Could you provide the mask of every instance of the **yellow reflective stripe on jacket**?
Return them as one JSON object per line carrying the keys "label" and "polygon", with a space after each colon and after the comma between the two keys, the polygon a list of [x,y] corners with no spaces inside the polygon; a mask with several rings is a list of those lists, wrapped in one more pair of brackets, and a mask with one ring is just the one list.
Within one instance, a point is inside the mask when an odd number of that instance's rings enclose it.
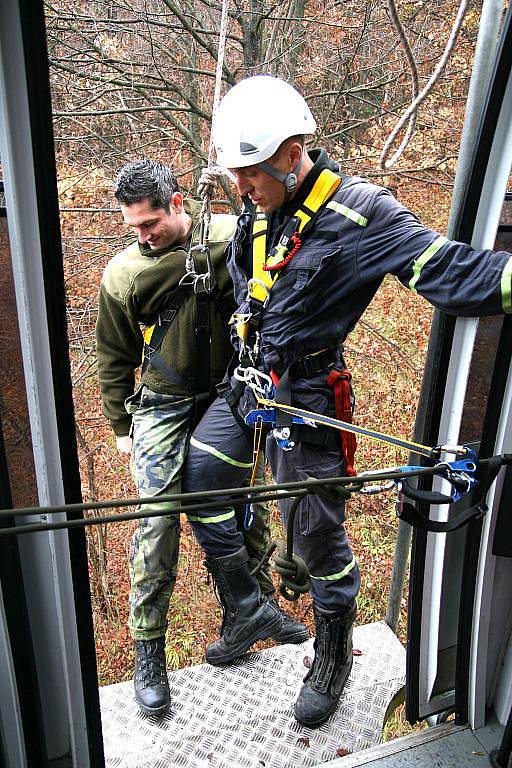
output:
{"label": "yellow reflective stripe on jacket", "polygon": [[330,201],[326,207],[346,217],[363,227],[367,226],[368,222],[368,219],[360,214],[344,205],[339,203],[335,201]]}
{"label": "yellow reflective stripe on jacket", "polygon": [[207,452],[226,463],[242,468],[252,468],[253,464],[252,460],[248,462],[241,462],[230,457],[211,446],[198,440],[193,436],[191,436],[190,444],[202,451]]}
{"label": "yellow reflective stripe on jacket", "polygon": [[512,313],[512,291],[511,287],[512,273],[512,255],[508,260],[503,270],[501,281],[502,305],[504,313]]}
{"label": "yellow reflective stripe on jacket", "polygon": [[187,515],[189,521],[202,523],[203,524],[212,524],[225,521],[231,519],[235,517],[235,513],[232,509],[232,511],[218,515],[214,516],[205,516]]}
{"label": "yellow reflective stripe on jacket", "polygon": [[430,244],[430,245],[415,261],[413,265],[413,276],[409,283],[409,287],[412,291],[417,293],[416,284],[420,276],[421,271],[424,266],[430,259],[448,240],[444,236],[440,236]]}
{"label": "yellow reflective stripe on jacket", "polygon": [[[252,233],[253,237],[253,276],[257,280],[249,285],[249,290],[251,297],[263,302],[267,299],[268,294],[264,287],[258,284],[258,279],[270,291],[278,275],[278,271],[263,270],[263,266],[272,266],[279,263],[283,260],[283,254],[279,252],[267,260],[266,250],[267,246],[267,219],[257,215],[253,223]],[[311,219],[321,208],[327,199],[331,196],[341,183],[341,178],[331,170],[325,168],[319,175],[312,189],[301,206],[293,215],[300,220],[298,232],[301,232]]]}
{"label": "yellow reflective stripe on jacket", "polygon": [[316,580],[331,581],[339,580],[343,578],[356,566],[356,560],[354,556],[352,560],[342,571],[337,573],[325,576],[314,576],[313,574],[309,574],[311,578]]}

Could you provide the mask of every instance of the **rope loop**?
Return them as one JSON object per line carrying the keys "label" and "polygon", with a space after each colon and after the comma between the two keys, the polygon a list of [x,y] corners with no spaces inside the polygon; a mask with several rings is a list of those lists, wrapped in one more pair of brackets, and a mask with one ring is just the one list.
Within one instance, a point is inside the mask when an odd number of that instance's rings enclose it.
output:
{"label": "rope loop", "polygon": [[296,555],[289,556],[283,543],[278,543],[279,553],[274,560],[274,566],[281,579],[280,593],[286,599],[292,602],[297,600],[301,594],[307,593],[310,589],[311,585],[309,570],[304,560]]}
{"label": "rope loop", "polygon": [[201,231],[201,245],[207,244],[208,240],[208,233],[211,216],[211,202],[215,193],[217,181],[223,174],[222,169],[216,165],[203,168],[197,187],[197,192],[202,201],[202,205],[200,215],[200,219],[202,224]]}

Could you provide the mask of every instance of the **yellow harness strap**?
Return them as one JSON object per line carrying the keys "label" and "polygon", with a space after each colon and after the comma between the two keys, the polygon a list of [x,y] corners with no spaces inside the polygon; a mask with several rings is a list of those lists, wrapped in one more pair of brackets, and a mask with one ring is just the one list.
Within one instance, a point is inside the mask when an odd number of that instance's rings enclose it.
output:
{"label": "yellow harness strap", "polygon": [[[279,274],[279,270],[272,271],[264,270],[264,266],[272,266],[281,262],[286,254],[282,248],[277,247],[276,252],[267,260],[266,248],[267,244],[267,229],[268,223],[266,217],[258,210],[252,228],[253,242],[253,280],[249,286],[249,293],[251,297],[264,302],[268,296],[268,292],[272,287]],[[319,175],[311,191],[294,215],[300,220],[298,231],[300,233],[313,217],[325,204],[341,183],[341,178],[329,169],[324,169]]]}

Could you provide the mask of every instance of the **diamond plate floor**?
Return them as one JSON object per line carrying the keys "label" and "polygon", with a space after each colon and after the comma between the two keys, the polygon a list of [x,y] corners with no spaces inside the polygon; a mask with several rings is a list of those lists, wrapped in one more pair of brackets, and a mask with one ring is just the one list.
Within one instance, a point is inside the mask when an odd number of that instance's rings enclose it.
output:
{"label": "diamond plate floor", "polygon": [[354,752],[379,744],[385,713],[390,702],[405,683],[405,649],[384,622],[354,628],[354,648],[361,652],[354,656],[354,666],[336,714],[319,729],[312,730],[299,725],[293,717],[293,704],[305,673],[304,658],[313,656],[312,640],[298,646],[286,645],[247,655],[233,665],[217,668],[204,664],[175,671],[169,675],[172,701],[172,711],[162,720],[146,716],[139,711],[134,699],[132,682],[99,688],[106,762],[107,768],[167,768],[177,766],[197,768],[305,768],[335,759],[345,750]]}

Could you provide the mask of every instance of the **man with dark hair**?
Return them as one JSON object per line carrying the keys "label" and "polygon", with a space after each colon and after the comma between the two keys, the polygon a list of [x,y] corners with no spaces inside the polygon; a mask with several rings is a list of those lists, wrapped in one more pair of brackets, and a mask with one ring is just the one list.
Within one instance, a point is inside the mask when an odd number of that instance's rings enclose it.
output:
{"label": "man with dark hair", "polygon": [[[141,497],[181,493],[181,473],[192,429],[211,400],[215,385],[222,380],[231,354],[226,322],[233,308],[232,288],[223,253],[234,231],[235,216],[213,215],[209,229],[209,246],[213,273],[208,281],[197,278],[209,270],[205,252],[192,249],[200,238],[199,203],[184,199],[171,169],[148,159],[126,165],[119,171],[114,191],[125,222],[138,238],[108,263],[100,285],[98,318],[96,327],[98,370],[104,413],[111,423],[119,452],[132,455],[132,469]],[[165,661],[165,636],[169,603],[176,579],[180,531],[178,515],[172,513],[175,503],[153,503],[149,509],[163,514],[142,519],[133,534],[129,559],[131,583],[129,625],[136,649],[135,692],[140,708],[148,714],[162,714],[170,704]],[[274,589],[268,569],[258,574],[261,593],[269,597],[279,616],[272,635],[276,642],[302,642],[309,636],[306,627],[286,616],[272,598]],[[254,521],[248,530],[241,524],[245,544],[254,563],[262,557],[270,540],[267,508],[254,504]],[[253,462],[248,461],[236,467],[247,475]],[[142,364],[140,385],[135,390],[135,371]]]}

